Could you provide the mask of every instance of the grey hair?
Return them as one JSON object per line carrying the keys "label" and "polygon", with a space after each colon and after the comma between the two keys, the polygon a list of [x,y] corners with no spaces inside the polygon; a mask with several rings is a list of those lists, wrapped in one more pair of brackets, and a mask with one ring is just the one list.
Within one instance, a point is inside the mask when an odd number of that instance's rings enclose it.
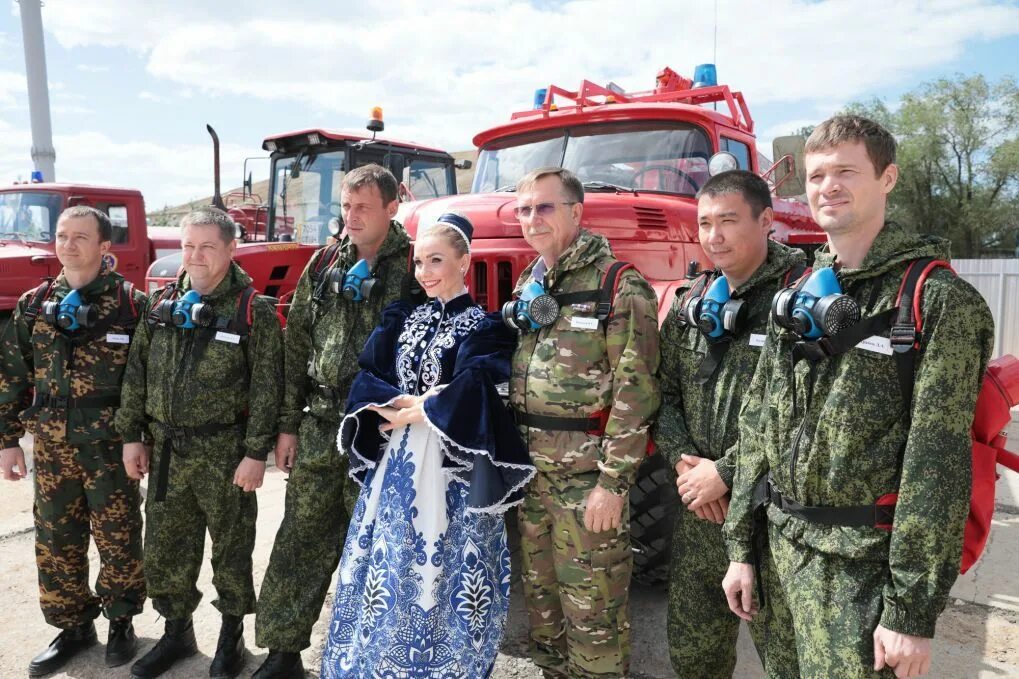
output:
{"label": "grey hair", "polygon": [[210,206],[194,210],[183,217],[180,222],[181,230],[193,225],[208,225],[217,227],[221,238],[226,244],[236,239],[237,226],[227,213],[215,207]]}

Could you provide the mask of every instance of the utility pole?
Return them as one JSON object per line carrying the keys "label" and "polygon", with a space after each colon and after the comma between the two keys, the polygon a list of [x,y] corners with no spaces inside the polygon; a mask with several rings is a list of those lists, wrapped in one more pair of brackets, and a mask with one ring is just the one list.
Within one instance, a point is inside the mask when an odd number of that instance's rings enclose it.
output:
{"label": "utility pole", "polygon": [[55,182],[55,171],[54,166],[56,153],[52,141],[52,133],[45,52],[40,0],[17,0],[20,5],[20,11],[25,59],[32,138],[31,156],[36,170],[42,173],[42,181]]}

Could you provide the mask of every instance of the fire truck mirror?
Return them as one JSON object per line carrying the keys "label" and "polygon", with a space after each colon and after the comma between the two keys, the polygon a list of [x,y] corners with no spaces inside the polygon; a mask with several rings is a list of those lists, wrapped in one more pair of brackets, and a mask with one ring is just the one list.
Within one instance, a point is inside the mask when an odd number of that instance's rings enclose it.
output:
{"label": "fire truck mirror", "polygon": [[773,153],[776,164],[773,180],[775,187],[775,194],[780,197],[793,197],[803,195],[805,191],[805,171],[804,156],[805,138],[800,135],[790,135],[773,139]]}

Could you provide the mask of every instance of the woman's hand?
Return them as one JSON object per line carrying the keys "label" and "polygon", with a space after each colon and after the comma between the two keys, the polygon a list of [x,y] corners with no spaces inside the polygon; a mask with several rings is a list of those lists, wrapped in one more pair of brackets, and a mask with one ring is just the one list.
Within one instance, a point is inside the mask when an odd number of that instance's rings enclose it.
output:
{"label": "woman's hand", "polygon": [[[424,415],[423,406],[424,400],[423,398],[412,406],[399,408],[386,406],[385,407],[371,406],[368,408],[376,412],[387,421],[378,428],[383,432],[390,431],[396,428],[424,421]],[[400,397],[404,398],[414,399],[418,397]]]}

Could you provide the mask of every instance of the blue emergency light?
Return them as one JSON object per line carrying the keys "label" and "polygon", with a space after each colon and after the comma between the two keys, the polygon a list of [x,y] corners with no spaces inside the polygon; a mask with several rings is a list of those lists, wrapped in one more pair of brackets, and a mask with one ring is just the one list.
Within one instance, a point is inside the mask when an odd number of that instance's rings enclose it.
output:
{"label": "blue emergency light", "polygon": [[31,183],[42,183],[44,180],[42,171],[38,170],[33,170],[31,173],[31,180],[30,178]]}
{"label": "blue emergency light", "polygon": [[543,108],[547,94],[547,88],[540,88],[535,90],[534,97],[534,102],[533,109],[539,109]]}
{"label": "blue emergency light", "polygon": [[694,88],[717,86],[717,76],[715,64],[708,63],[695,66],[694,73]]}

